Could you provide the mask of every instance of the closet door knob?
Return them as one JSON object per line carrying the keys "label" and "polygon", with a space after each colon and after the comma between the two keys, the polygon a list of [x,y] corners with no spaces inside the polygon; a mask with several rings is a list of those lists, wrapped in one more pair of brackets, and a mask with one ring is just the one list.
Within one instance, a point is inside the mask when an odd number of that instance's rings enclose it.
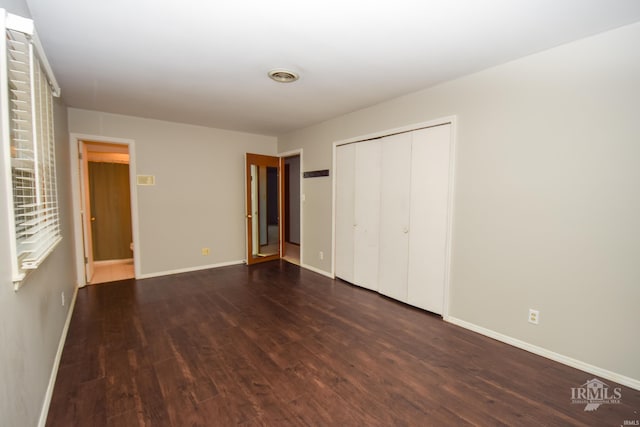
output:
{"label": "closet door knob", "polygon": [[409,228],[408,227],[404,227],[403,229],[403,233],[406,234],[409,232]]}

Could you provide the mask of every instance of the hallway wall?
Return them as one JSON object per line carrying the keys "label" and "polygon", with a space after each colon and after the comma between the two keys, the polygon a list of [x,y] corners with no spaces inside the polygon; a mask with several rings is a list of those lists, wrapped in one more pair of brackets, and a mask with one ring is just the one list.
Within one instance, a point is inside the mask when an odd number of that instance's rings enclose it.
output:
{"label": "hallway wall", "polygon": [[[237,263],[245,259],[244,171],[244,154],[248,152],[271,155],[276,154],[276,138],[266,136],[100,112],[69,108],[69,132],[135,140],[136,175],[155,175],[156,184],[152,186],[136,186],[139,219],[140,247],[134,250],[138,251],[142,277],[229,263]],[[210,248],[210,255],[203,257],[200,250],[205,247]]]}

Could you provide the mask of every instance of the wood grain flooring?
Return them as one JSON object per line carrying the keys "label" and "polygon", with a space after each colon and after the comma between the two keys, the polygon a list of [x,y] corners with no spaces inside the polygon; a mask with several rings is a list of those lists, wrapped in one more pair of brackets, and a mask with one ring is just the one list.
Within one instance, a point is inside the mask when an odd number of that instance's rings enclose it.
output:
{"label": "wood grain flooring", "polygon": [[[584,412],[584,405],[571,404],[571,388],[580,386],[595,376],[576,370],[444,322],[440,318],[339,281],[335,281],[285,262],[277,261],[250,267],[236,266],[136,281],[129,280],[82,288],[78,295],[53,394],[46,426],[404,426],[582,426],[618,426],[640,418],[640,392],[623,386],[621,403],[604,405],[592,412]],[[605,379],[610,387],[621,387]]]}

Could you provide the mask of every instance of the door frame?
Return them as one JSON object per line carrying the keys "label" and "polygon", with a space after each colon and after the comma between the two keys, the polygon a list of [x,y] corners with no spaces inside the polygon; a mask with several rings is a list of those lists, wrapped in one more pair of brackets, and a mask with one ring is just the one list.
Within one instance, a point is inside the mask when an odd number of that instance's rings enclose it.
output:
{"label": "door frame", "polygon": [[78,141],[78,150],[79,154],[77,162],[80,179],[80,192],[81,214],[82,227],[83,247],[82,253],[84,257],[85,271],[85,280],[90,281],[93,276],[94,272],[93,243],[93,235],[91,227],[91,221],[86,219],[92,217],[90,198],[90,181],[88,169],[88,153],[87,144],[82,141]]}
{"label": "door frame", "polygon": [[[284,203],[284,160],[288,157],[292,157],[299,156],[300,169],[299,202],[299,214],[300,222],[299,226],[300,244],[300,265],[305,267],[304,260],[304,229],[303,225],[304,217],[303,213],[304,199],[304,181],[302,178],[302,174],[304,167],[303,149],[301,148],[280,153],[277,155],[281,160],[281,164],[283,171],[280,186],[282,196],[283,195],[280,207],[280,217],[283,218],[282,223],[286,222]],[[281,230],[281,253],[284,253],[284,230]]]}
{"label": "door frame", "polygon": [[390,136],[395,134],[409,132],[425,128],[448,124],[451,125],[450,155],[449,162],[449,186],[447,206],[448,211],[447,226],[447,232],[445,254],[445,270],[443,311],[442,316],[446,320],[449,314],[452,242],[454,207],[455,176],[457,135],[457,116],[453,115],[439,118],[432,120],[379,131],[372,133],[333,142],[332,159],[332,169],[334,172],[332,178],[332,241],[331,276],[335,278],[335,268],[336,250],[335,246],[336,224],[336,188],[337,184],[335,171],[336,169],[337,146]]}
{"label": "door frame", "polygon": [[73,212],[72,219],[75,238],[74,243],[76,255],[76,278],[78,287],[83,287],[87,285],[85,262],[85,229],[85,223],[86,219],[82,193],[85,180],[84,169],[79,162],[85,162],[79,158],[79,146],[83,141],[96,142],[107,144],[127,145],[129,154],[129,175],[131,202],[131,220],[134,249],[133,254],[135,279],[140,277],[140,247],[136,176],[136,166],[135,143],[134,139],[128,139],[86,134],[76,133],[70,133],[70,142],[71,182]]}

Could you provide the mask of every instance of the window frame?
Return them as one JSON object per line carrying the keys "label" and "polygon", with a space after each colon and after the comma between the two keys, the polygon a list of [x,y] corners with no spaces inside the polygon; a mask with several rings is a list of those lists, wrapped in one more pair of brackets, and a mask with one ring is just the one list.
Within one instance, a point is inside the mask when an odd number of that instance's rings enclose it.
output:
{"label": "window frame", "polygon": [[[2,135],[2,155],[4,174],[3,178],[6,191],[7,221],[12,279],[15,291],[20,288],[29,274],[40,266],[61,240],[55,157],[55,137],[53,125],[53,96],[60,96],[60,90],[38,39],[32,20],[8,13],[0,8],[0,17],[4,40],[0,45],[0,97],[2,116],[0,120]],[[18,48],[9,51],[9,44]],[[24,80],[15,76],[24,75]],[[16,137],[20,133],[26,137]],[[32,202],[25,202],[30,197]]]}

